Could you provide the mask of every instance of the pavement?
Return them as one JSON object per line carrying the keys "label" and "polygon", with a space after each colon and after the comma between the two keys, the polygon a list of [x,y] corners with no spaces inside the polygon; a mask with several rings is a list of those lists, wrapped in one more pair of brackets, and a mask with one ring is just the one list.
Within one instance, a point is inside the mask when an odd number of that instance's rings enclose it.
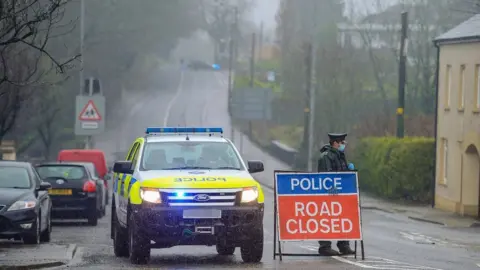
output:
{"label": "pavement", "polygon": [[[61,245],[76,244],[77,248],[74,257],[67,266],[60,266],[55,269],[294,269],[390,269],[394,270],[413,269],[480,269],[480,228],[461,226],[450,227],[411,219],[407,212],[393,211],[382,201],[368,200],[362,199],[362,220],[366,259],[362,261],[351,256],[345,257],[326,257],[314,256],[318,248],[318,244],[314,242],[292,242],[281,244],[284,252],[305,253],[311,255],[303,257],[284,257],[282,261],[273,258],[273,192],[271,188],[274,169],[288,169],[288,166],[265,153],[249,141],[247,137],[230,129],[230,120],[227,113],[227,75],[220,72],[184,72],[172,71],[169,84],[162,89],[153,89],[142,94],[133,96],[123,105],[126,112],[117,127],[95,138],[96,147],[110,153],[128,148],[134,137],[143,135],[146,126],[185,126],[223,126],[226,130],[226,137],[232,138],[246,160],[263,160],[266,171],[254,175],[263,186],[265,194],[265,246],[263,260],[258,264],[246,264],[242,263],[238,249],[233,256],[218,256],[214,247],[191,246],[152,250],[152,258],[149,265],[140,267],[132,266],[126,258],[116,258],[113,254],[112,242],[109,236],[110,210],[95,228],[82,223],[65,221],[53,224],[52,244]],[[0,258],[0,269],[4,262]]]}
{"label": "pavement", "polygon": [[23,245],[23,243],[19,241],[12,242],[10,241],[0,241],[0,269],[35,269],[49,267],[60,266],[68,264],[74,256],[77,248],[77,244],[55,244],[49,243],[38,245]]}

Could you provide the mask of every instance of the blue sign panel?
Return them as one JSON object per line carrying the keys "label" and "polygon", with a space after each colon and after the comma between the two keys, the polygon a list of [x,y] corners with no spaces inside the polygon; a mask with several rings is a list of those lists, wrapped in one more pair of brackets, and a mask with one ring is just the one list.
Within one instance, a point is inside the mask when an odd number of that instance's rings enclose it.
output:
{"label": "blue sign panel", "polygon": [[357,172],[323,172],[321,173],[277,173],[275,178],[277,193],[279,195],[297,195],[332,195],[332,193],[339,194],[358,194],[358,189]]}

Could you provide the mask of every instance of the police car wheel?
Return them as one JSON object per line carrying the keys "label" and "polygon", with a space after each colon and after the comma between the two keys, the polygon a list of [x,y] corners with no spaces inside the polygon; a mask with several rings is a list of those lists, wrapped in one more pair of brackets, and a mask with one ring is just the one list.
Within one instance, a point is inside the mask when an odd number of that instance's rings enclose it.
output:
{"label": "police car wheel", "polygon": [[112,227],[113,241],[114,253],[116,257],[128,257],[129,255],[128,245],[127,241],[128,241],[127,235],[123,229],[120,226],[117,220],[115,209],[112,209],[112,221],[111,225]]}
{"label": "police car wheel", "polygon": [[229,243],[227,242],[220,242],[216,244],[216,249],[218,254],[221,255],[233,255],[235,251],[236,247],[233,245],[229,245]]}
{"label": "police car wheel", "polygon": [[249,237],[249,240],[243,242],[240,249],[241,250],[241,254],[242,260],[246,263],[256,263],[260,262],[263,256],[263,247],[264,241],[263,228],[259,229],[255,232]]}
{"label": "police car wheel", "polygon": [[129,215],[128,228],[129,256],[130,260],[132,264],[146,264],[149,262],[151,250],[150,244],[150,240],[143,235],[141,231],[138,227],[134,220],[132,215]]}

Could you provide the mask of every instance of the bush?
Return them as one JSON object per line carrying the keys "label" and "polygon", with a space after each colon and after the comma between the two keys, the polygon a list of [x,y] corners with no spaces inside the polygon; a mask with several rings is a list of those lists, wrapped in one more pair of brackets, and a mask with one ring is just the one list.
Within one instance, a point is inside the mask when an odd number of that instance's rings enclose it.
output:
{"label": "bush", "polygon": [[379,138],[366,138],[361,140],[355,148],[353,159],[359,172],[359,184],[361,189],[370,193],[391,199],[404,199],[419,202],[428,202],[432,199],[431,188],[433,174],[435,167],[435,143],[433,138],[415,137],[410,137],[402,139],[387,137]]}

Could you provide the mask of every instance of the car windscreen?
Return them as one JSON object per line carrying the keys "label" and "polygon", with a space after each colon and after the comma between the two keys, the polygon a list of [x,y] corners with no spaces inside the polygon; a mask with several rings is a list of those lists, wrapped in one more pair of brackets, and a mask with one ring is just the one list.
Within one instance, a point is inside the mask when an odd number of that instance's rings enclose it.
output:
{"label": "car windscreen", "polygon": [[23,188],[27,189],[31,187],[31,183],[29,174],[27,168],[17,167],[6,167],[1,166],[0,169],[0,188]]}
{"label": "car windscreen", "polygon": [[233,147],[228,142],[204,142],[182,141],[176,142],[150,142],[146,143],[141,162],[140,170],[165,170],[190,169],[243,170],[241,162]]}
{"label": "car windscreen", "polygon": [[41,178],[44,179],[51,177],[59,177],[64,178],[68,180],[81,180],[87,178],[88,176],[83,166],[67,165],[41,165],[36,167],[36,169]]}

